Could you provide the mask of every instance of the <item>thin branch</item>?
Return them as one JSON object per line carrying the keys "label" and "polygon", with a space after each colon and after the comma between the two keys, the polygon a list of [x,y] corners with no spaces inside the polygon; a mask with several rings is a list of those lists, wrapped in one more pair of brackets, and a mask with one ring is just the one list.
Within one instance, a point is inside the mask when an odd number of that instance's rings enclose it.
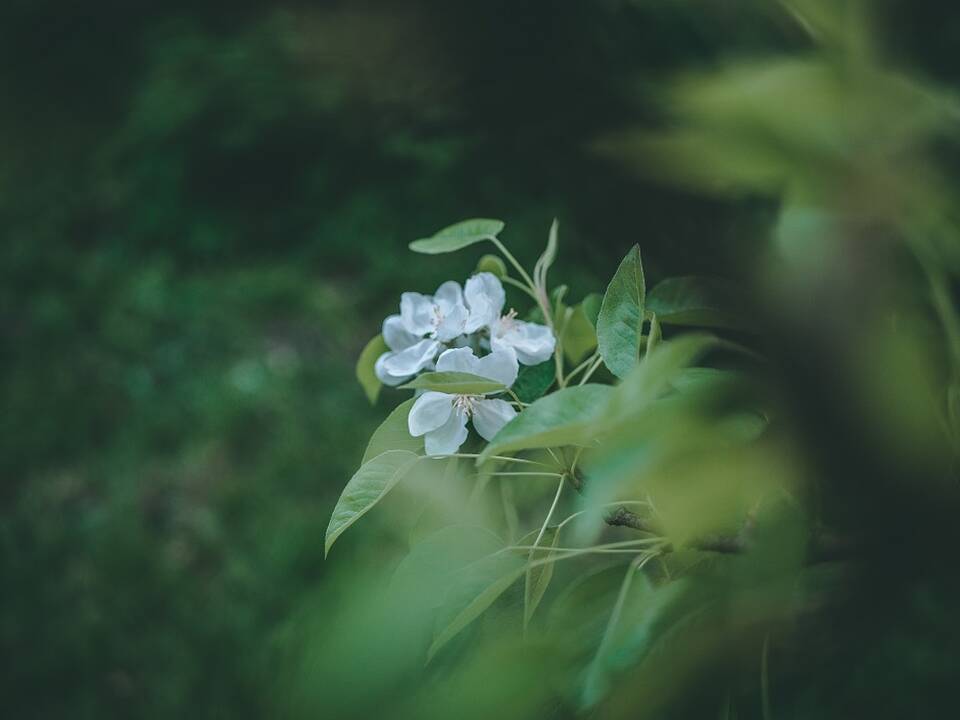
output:
{"label": "thin branch", "polygon": [[[749,535],[755,521],[751,515],[747,520],[741,532],[736,535],[709,534],[687,542],[684,547],[705,552],[712,552],[729,555],[742,553],[749,548]],[[817,533],[810,540],[808,548],[810,563],[827,562],[849,557],[857,543],[825,533]],[[606,514],[603,520],[610,526],[626,527],[647,533],[658,534],[662,532],[654,523],[621,506]],[[666,553],[677,549],[668,543],[662,550]]]}
{"label": "thin branch", "polygon": [[[544,463],[525,459],[506,456],[490,456],[488,460],[494,460],[512,462],[520,464],[529,464],[550,468],[554,467]],[[462,458],[475,459],[480,457],[480,454],[474,453],[454,453],[452,454],[423,456],[427,459],[434,459],[436,460],[450,458]]]}
{"label": "thin branch", "polygon": [[652,533],[657,532],[651,523],[637,514],[621,506],[619,506],[607,513],[604,518],[605,523],[612,526],[626,527],[643,532]]}
{"label": "thin branch", "polygon": [[533,301],[538,301],[536,294],[528,287],[524,284],[509,276],[505,276],[500,278],[502,282],[510,285],[520,290],[528,295]]}
{"label": "thin branch", "polygon": [[598,357],[594,363],[587,371],[581,379],[578,385],[582,386],[586,383],[595,371],[599,368],[603,361],[602,357]]}
{"label": "thin branch", "polygon": [[565,385],[570,383],[575,375],[584,370],[598,358],[598,351],[596,351],[569,373],[565,376]]}
{"label": "thin branch", "polygon": [[516,259],[506,248],[500,240],[494,236],[487,236],[497,247],[504,256],[514,267],[520,275],[522,279],[526,282],[532,291],[536,292],[536,287],[530,276],[523,267]]}
{"label": "thin branch", "polygon": [[564,477],[564,474],[560,473],[546,472],[512,472],[509,471],[505,472],[498,472],[490,473],[491,476],[496,477],[535,476],[542,477]]}
{"label": "thin branch", "polygon": [[[603,550],[618,549],[643,545],[655,544],[663,541],[663,538],[643,538],[631,540],[614,542],[580,548],[570,548],[564,547],[552,548],[557,552],[576,553],[581,554]],[[507,551],[516,550],[529,550],[535,546],[529,545],[525,546],[517,545],[511,545],[496,551],[496,554]]]}
{"label": "thin branch", "polygon": [[[533,561],[535,549],[538,547],[546,531],[558,503],[564,487],[565,482],[565,474],[561,474],[559,483],[554,498],[531,549],[528,556],[528,564]],[[528,567],[525,573],[524,596],[524,619],[523,628],[524,636],[526,635],[530,612],[528,609],[530,604],[530,595],[531,573]]]}
{"label": "thin branch", "polygon": [[530,403],[526,403],[520,400],[519,398],[513,390],[509,388],[505,391],[512,397],[515,403],[523,408],[528,407]]}
{"label": "thin branch", "polygon": [[512,541],[517,535],[519,524],[519,519],[516,507],[513,498],[513,486],[508,483],[500,482],[501,499],[508,535]]}
{"label": "thin branch", "polygon": [[[550,548],[543,546],[531,546],[510,546],[514,550],[523,550],[544,551],[549,550],[554,553],[598,554],[632,554],[642,550],[641,546],[631,546],[631,548],[610,548],[604,547],[582,548],[572,548],[562,547]],[[654,544],[661,539],[651,539],[646,545]]]}

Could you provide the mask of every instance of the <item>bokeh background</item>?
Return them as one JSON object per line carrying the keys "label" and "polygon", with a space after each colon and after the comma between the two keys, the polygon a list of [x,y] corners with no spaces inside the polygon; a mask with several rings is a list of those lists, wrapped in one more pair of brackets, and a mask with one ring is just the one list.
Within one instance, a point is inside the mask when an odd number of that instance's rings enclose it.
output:
{"label": "bokeh background", "polygon": [[[0,11],[0,419],[0,572],[0,698],[9,717],[270,717],[279,712],[290,646],[305,613],[322,628],[322,608],[351,596],[342,578],[370,558],[388,555],[373,529],[344,538],[329,561],[323,560],[323,536],[330,510],[373,429],[400,395],[386,392],[372,408],[353,378],[354,359],[405,290],[429,292],[445,279],[467,277],[476,254],[423,258],[407,251],[407,242],[465,217],[486,216],[506,220],[505,242],[531,265],[555,216],[560,220],[562,252],[554,273],[570,285],[573,298],[602,289],[626,248],[639,241],[649,279],[704,271],[737,276],[736,259],[762,246],[777,209],[768,197],[717,198],[658,182],[657,172],[612,154],[602,140],[625,130],[663,125],[662,88],[679,73],[713,68],[727,59],[805,50],[810,39],[775,2],[558,1],[264,2],[64,3],[51,0],[7,0]],[[938,0],[878,2],[878,31],[890,63],[949,88],[959,81],[960,12]]]}

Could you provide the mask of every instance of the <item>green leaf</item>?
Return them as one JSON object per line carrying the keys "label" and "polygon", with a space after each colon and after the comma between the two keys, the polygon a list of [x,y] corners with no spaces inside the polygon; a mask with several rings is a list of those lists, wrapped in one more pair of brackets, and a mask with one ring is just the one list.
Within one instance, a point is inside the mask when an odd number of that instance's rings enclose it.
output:
{"label": "green leaf", "polygon": [[613,392],[610,386],[588,384],[581,386],[565,388],[544,397],[532,404],[500,430],[478,459],[478,465],[491,456],[524,449],[554,447],[570,445],[585,446],[591,444],[595,427],[599,422]]}
{"label": "green leaf", "polygon": [[564,302],[565,297],[569,289],[567,285],[564,284],[554,287],[550,294],[551,305],[553,313],[553,319],[555,327],[562,323],[567,307]]}
{"label": "green leaf", "polygon": [[469,565],[502,549],[505,543],[487,528],[465,525],[448,525],[412,543],[409,553],[399,562],[378,602],[403,620],[405,636],[411,640],[404,649],[405,656],[412,652],[424,655],[432,640],[436,624],[436,617],[455,574]]}
{"label": "green leaf", "polygon": [[646,341],[645,357],[650,355],[662,338],[661,326],[656,313],[648,310],[646,312],[649,319],[650,328]]}
{"label": "green leaf", "polygon": [[503,547],[503,540],[486,528],[464,525],[449,525],[433,532],[413,544],[409,553],[398,565],[391,578],[388,589],[392,593],[400,589],[409,600],[436,608],[440,607],[451,578],[459,571],[473,563],[498,551]]}
{"label": "green leaf", "polygon": [[534,275],[535,282],[538,282],[540,287],[545,287],[547,272],[556,259],[558,243],[558,222],[555,218],[551,225],[548,237],[548,243],[543,253],[535,265]]}
{"label": "green leaf", "polygon": [[496,553],[480,560],[455,573],[438,616],[438,630],[428,651],[428,662],[446,644],[491,606],[525,571],[526,563],[515,555],[508,553]]}
{"label": "green leaf", "polygon": [[615,376],[623,378],[638,363],[645,302],[645,284],[639,246],[635,244],[622,261],[608,287],[598,316],[597,333],[600,352],[605,364]]}
{"label": "green leaf", "polygon": [[672,388],[680,392],[700,391],[706,388],[715,388],[719,390],[726,386],[731,386],[735,384],[746,386],[749,382],[749,375],[743,372],[709,367],[688,367],[677,372],[670,382]]}
{"label": "green leaf", "polygon": [[749,330],[745,317],[746,302],[732,285],[720,279],[692,276],[665,279],[655,286],[646,298],[647,309],[654,312],[661,323],[668,324]]}
{"label": "green leaf", "polygon": [[595,329],[598,321],[598,317],[602,304],[603,296],[598,293],[591,293],[585,297],[581,303],[581,307],[585,316]]}
{"label": "green leaf", "polygon": [[508,270],[503,259],[496,255],[488,254],[481,257],[476,267],[475,273],[488,272],[501,279],[508,276]]}
{"label": "green leaf", "polygon": [[360,465],[383,453],[392,450],[403,450],[422,455],[424,451],[424,437],[414,437],[410,435],[408,425],[408,414],[415,400],[411,398],[396,407],[374,432],[369,441]]}
{"label": "green leaf", "polygon": [[555,217],[549,230],[548,239],[548,244],[541,258],[542,267],[544,272],[550,268],[556,259],[558,244],[558,221]]}
{"label": "green leaf", "polygon": [[400,481],[422,457],[405,450],[390,450],[379,455],[363,464],[346,485],[334,509],[326,532],[325,543],[325,555],[343,532],[373,507]]}
{"label": "green leaf", "polygon": [[609,621],[610,614],[622,586],[624,571],[624,565],[619,564],[612,566],[592,566],[578,577],[567,581],[547,610],[546,618],[548,630],[562,638],[565,648],[578,667],[585,668],[596,654],[600,640]]}
{"label": "green leaf", "polygon": [[375,362],[381,355],[389,350],[382,336],[378,335],[369,341],[360,354],[356,366],[356,376],[371,404],[376,402],[382,385],[374,371]]}
{"label": "green leaf", "polygon": [[[550,303],[552,314],[551,318],[556,328],[562,324],[567,307],[563,301],[569,289],[566,284],[554,287],[550,294]],[[531,308],[525,317],[525,321],[545,324],[546,322],[542,309],[538,305]]]}
{"label": "green leaf", "polygon": [[587,667],[585,672],[581,699],[584,708],[590,708],[605,696],[610,686],[611,666],[623,651],[619,646],[624,626],[631,627],[637,622],[637,617],[643,614],[636,612],[636,606],[644,607],[647,596],[652,595],[652,588],[632,562],[621,584],[617,599],[611,610],[601,642],[593,658]]}
{"label": "green leaf", "polygon": [[[694,607],[692,612],[686,598],[690,585],[682,579],[655,590],[643,576],[635,578],[621,593],[625,601],[616,617],[610,616],[616,622],[608,644],[602,643],[586,671],[581,698],[583,710],[591,708],[603,699],[618,676],[630,668],[641,664],[669,638],[678,639],[675,634],[689,629],[691,618],[701,617],[702,607]],[[667,672],[650,667],[651,673],[662,686],[667,684]]]}
{"label": "green leaf", "polygon": [[[547,590],[553,575],[555,563],[548,562],[543,564],[532,567],[526,575],[525,588],[524,625],[529,623]],[[539,543],[538,550],[533,551],[533,561],[553,558],[557,554],[552,551],[557,547],[561,535],[559,527],[548,527]]]}
{"label": "green leaf", "polygon": [[521,365],[517,379],[512,388],[514,392],[522,402],[531,403],[542,397],[554,382],[555,378],[555,364],[552,359],[533,366]]}
{"label": "green leaf", "polygon": [[452,252],[484,240],[488,240],[495,237],[506,226],[502,221],[490,219],[470,219],[455,224],[442,229],[429,238],[418,239],[409,244],[410,249],[416,252],[426,254],[438,254]]}
{"label": "green leaf", "polygon": [[669,341],[661,342],[645,357],[645,361],[626,376],[611,397],[611,403],[608,415],[612,417],[622,414],[635,414],[641,411],[668,389],[675,378],[709,348],[717,344],[717,338],[704,334],[688,334]]}
{"label": "green leaf", "polygon": [[417,389],[440,392],[451,394],[478,395],[493,393],[504,392],[507,388],[502,384],[486,378],[468,373],[448,371],[450,372],[436,372],[424,373],[399,388],[404,389]]}
{"label": "green leaf", "polygon": [[582,361],[597,345],[597,337],[594,325],[587,315],[584,309],[584,302],[572,309],[563,327],[561,341],[564,354],[570,363],[575,365]]}

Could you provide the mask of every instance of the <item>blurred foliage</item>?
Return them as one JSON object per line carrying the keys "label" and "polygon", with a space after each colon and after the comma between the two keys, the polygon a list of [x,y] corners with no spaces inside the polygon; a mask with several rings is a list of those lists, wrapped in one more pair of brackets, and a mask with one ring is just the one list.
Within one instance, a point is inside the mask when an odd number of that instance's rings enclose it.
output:
{"label": "blurred foliage", "polygon": [[[819,597],[827,574],[750,555],[702,587],[678,586],[679,603],[659,598],[604,660],[631,679],[616,684],[608,715],[628,716],[641,704],[667,718],[717,714],[760,717],[758,662],[766,640],[728,615],[736,607],[806,642],[798,652],[776,632],[768,653],[776,717],[938,716],[956,671],[955,476],[945,472],[940,385],[956,387],[957,347],[942,346],[936,310],[952,306],[957,242],[952,230],[957,176],[953,97],[939,89],[960,81],[958,14],[935,0],[878,2],[873,26],[862,16],[817,14],[830,4],[613,0],[594,3],[505,2],[199,3],[65,5],[51,0],[11,0],[0,11],[0,392],[3,396],[0,645],[6,661],[0,692],[14,717],[370,717],[566,717],[577,709],[571,659],[597,650],[582,643],[604,625],[624,570],[615,566],[595,585],[577,585],[573,569],[552,584],[570,588],[541,615],[545,624],[594,629],[519,640],[515,603],[474,629],[490,637],[469,654],[461,638],[445,649],[457,661],[422,669],[425,586],[391,587],[397,603],[377,602],[407,546],[443,525],[415,492],[402,497],[323,562],[323,532],[335,498],[362,455],[365,439],[400,395],[387,391],[373,409],[353,379],[353,361],[403,289],[424,289],[473,270],[477,254],[413,262],[406,243],[461,217],[495,215],[509,219],[509,244],[525,262],[535,257],[554,215],[565,229],[557,268],[576,300],[603,287],[628,246],[640,242],[649,278],[718,273],[756,290],[764,344],[783,375],[772,382],[796,445],[816,521],[880,541],[833,602],[830,620],[789,614],[790,602]],[[617,660],[700,602],[707,630],[663,641],[659,655],[635,656],[634,677]],[[708,446],[700,456],[663,458],[655,478],[681,477],[694,489],[717,460]],[[724,471],[762,478],[782,456],[723,455]],[[431,573],[481,546],[466,539],[436,545]],[[721,502],[691,508],[678,501],[669,513],[680,536],[696,512],[738,513]],[[781,529],[789,558],[804,523],[779,505],[770,524]],[[545,488],[517,486],[518,507],[540,507]],[[769,595],[743,597],[743,576],[769,579]],[[429,501],[448,514],[464,500],[452,490]],[[786,264],[769,258],[770,247],[794,248]]]}

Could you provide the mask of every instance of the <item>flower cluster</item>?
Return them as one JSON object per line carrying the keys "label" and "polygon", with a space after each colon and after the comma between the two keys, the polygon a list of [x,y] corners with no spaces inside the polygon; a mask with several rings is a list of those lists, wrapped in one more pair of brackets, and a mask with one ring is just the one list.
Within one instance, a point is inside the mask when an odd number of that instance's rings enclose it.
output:
{"label": "flower cluster", "polygon": [[[476,431],[489,442],[517,413],[510,403],[504,400],[479,395],[451,394],[427,390],[418,397],[408,414],[408,430],[413,437],[424,436],[425,450],[428,455],[443,455],[455,453],[467,438],[467,423],[471,418]],[[518,374],[516,355],[509,351],[497,350],[478,358],[470,347],[445,350],[436,362],[437,370],[469,373],[495,381],[509,388],[513,384]]]}
{"label": "flower cluster", "polygon": [[[553,355],[556,341],[551,330],[546,326],[518,320],[514,310],[504,314],[506,295],[500,280],[493,273],[481,272],[468,279],[463,288],[454,281],[444,282],[432,296],[411,292],[401,294],[400,315],[390,315],[383,323],[383,337],[389,349],[376,360],[375,375],[386,385],[397,386],[423,371],[449,371],[464,372],[493,380],[509,388],[516,379],[520,364],[533,365],[546,361]],[[481,437],[489,440],[517,413],[507,401],[476,395],[454,395],[437,392],[425,392],[418,397],[409,415],[409,430],[413,436],[425,436],[426,452],[432,455],[454,453],[467,438],[466,424],[470,418]]]}

